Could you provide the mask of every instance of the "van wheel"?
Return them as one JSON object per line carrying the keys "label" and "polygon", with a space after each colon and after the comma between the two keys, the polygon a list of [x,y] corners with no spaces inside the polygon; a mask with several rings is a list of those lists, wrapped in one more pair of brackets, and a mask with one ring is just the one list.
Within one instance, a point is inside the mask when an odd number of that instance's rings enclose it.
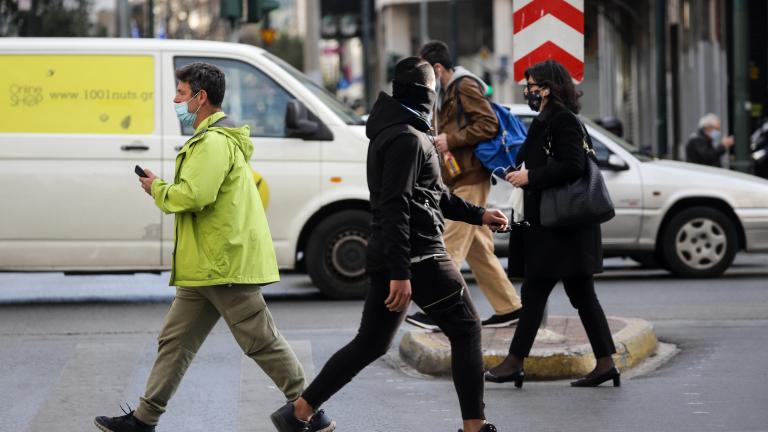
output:
{"label": "van wheel", "polygon": [[673,216],[663,233],[661,249],[664,260],[671,272],[678,276],[689,277],[715,277],[721,275],[733,262],[737,248],[737,233],[733,222],[722,212],[714,208],[698,206],[686,209]]}
{"label": "van wheel", "polygon": [[366,250],[369,233],[370,216],[368,212],[357,210],[347,210],[332,215],[319,223],[309,239],[306,254],[306,260],[307,270],[314,284],[327,296],[336,299],[357,299],[364,298],[367,290],[367,281],[365,269],[366,261]]}

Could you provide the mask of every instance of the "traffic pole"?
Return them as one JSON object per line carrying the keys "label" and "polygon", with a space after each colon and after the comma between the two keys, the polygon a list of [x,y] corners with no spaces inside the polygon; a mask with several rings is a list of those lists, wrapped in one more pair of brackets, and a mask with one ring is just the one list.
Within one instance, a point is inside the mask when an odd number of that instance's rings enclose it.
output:
{"label": "traffic pole", "polygon": [[749,98],[749,76],[748,76],[750,41],[749,35],[748,0],[734,0],[733,5],[733,60],[734,68],[733,73],[734,115],[735,161],[730,165],[737,170],[744,172],[749,172],[751,167],[749,157],[750,132],[749,117],[751,109]]}

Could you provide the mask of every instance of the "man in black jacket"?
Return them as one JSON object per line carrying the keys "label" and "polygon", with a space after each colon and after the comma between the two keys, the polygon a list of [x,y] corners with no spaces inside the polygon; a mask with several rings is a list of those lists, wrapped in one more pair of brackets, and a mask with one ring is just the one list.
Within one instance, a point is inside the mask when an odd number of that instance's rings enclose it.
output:
{"label": "man in black jacket", "polygon": [[734,140],[732,136],[721,137],[721,123],[719,118],[714,114],[710,113],[701,118],[699,122],[699,128],[697,132],[691,136],[686,146],[686,159],[688,162],[706,165],[716,167],[722,167],[721,158],[733,144]]}
{"label": "man in black jacket", "polygon": [[368,151],[367,170],[372,216],[371,234],[367,251],[367,269],[370,284],[358,334],[351,342],[334,354],[315,379],[296,402],[287,404],[272,414],[272,421],[280,432],[299,432],[306,419],[364,368],[388,351],[412,298],[440,327],[449,338],[452,350],[453,379],[459,399],[463,420],[463,430],[467,432],[495,432],[496,428],[485,421],[483,395],[483,368],[479,320],[463,279],[447,253],[442,238],[444,216],[476,225],[485,224],[498,228],[507,224],[507,219],[500,210],[485,210],[450,194],[441,180],[438,157],[432,141],[431,116],[435,98],[435,78],[431,65],[417,57],[409,57],[396,64],[393,97],[380,93],[367,123],[367,135],[371,140]]}

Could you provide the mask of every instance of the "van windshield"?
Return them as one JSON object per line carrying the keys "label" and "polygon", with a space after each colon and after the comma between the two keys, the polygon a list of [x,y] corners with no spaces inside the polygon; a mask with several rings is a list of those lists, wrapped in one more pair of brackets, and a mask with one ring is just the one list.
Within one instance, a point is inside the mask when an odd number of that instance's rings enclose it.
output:
{"label": "van windshield", "polygon": [[341,102],[331,93],[324,88],[313,81],[304,74],[283,60],[269,53],[263,54],[295,78],[315,95],[348,125],[364,125],[365,123],[360,116],[356,114],[353,110]]}

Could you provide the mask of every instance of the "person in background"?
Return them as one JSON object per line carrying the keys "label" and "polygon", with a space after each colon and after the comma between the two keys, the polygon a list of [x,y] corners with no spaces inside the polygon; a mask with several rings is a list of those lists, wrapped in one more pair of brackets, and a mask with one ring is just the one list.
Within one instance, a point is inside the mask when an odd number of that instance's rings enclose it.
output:
{"label": "person in background", "polygon": [[722,167],[722,156],[733,146],[734,142],[733,136],[722,137],[721,130],[721,122],[718,116],[712,113],[708,113],[699,120],[699,128],[697,132],[692,134],[686,145],[686,159],[688,162],[716,167]]}

